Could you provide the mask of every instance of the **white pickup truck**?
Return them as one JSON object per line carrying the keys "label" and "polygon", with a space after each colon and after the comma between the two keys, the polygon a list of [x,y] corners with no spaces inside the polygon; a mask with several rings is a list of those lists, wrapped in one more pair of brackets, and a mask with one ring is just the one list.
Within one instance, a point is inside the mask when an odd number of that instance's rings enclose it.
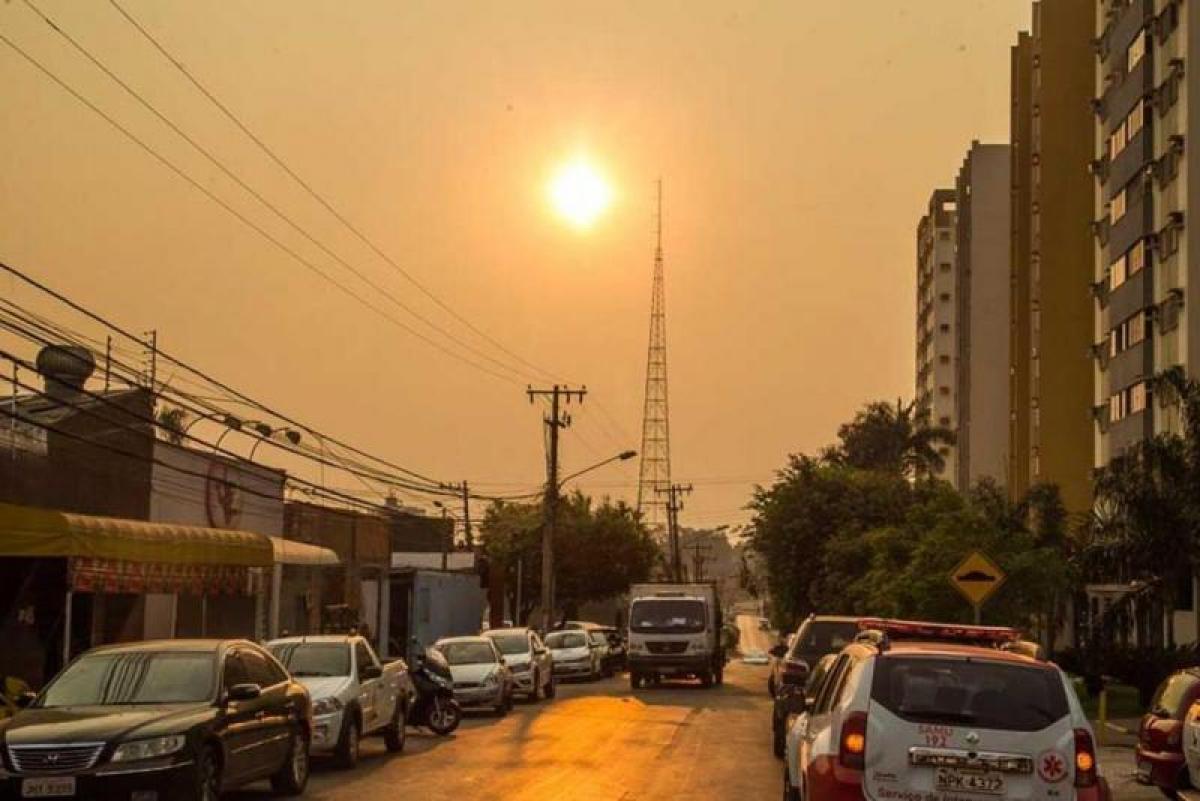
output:
{"label": "white pickup truck", "polygon": [[332,754],[341,767],[350,768],[358,762],[360,739],[364,736],[381,735],[389,751],[396,752],[403,749],[407,711],[414,697],[413,686],[404,661],[381,662],[366,638],[353,635],[322,635],[284,638],[269,642],[267,648],[309,692],[312,700],[313,724],[310,751],[315,754]]}

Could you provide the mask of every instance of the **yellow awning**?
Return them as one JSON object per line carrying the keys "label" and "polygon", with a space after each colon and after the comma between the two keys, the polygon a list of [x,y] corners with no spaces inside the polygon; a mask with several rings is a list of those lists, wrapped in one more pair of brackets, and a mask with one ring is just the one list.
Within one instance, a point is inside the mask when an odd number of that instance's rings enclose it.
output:
{"label": "yellow awning", "polygon": [[145,563],[266,567],[273,563],[274,552],[270,537],[250,532],[92,516],[0,503],[0,556],[33,557],[71,557]]}

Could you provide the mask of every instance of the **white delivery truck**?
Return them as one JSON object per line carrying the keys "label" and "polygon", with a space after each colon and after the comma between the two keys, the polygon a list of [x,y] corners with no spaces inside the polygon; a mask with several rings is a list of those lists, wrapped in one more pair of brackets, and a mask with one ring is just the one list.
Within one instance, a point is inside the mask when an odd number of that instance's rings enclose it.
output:
{"label": "white delivery truck", "polygon": [[634,585],[630,588],[627,656],[631,687],[637,689],[645,682],[656,683],[664,677],[697,677],[705,688],[722,683],[726,654],[723,632],[722,608],[715,583],[651,583]]}

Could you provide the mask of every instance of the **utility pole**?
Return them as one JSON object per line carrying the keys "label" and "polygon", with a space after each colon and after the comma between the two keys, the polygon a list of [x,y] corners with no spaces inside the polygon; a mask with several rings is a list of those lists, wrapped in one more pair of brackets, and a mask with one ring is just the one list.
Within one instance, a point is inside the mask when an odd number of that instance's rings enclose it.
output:
{"label": "utility pole", "polygon": [[465,544],[467,551],[473,551],[473,534],[471,524],[469,501],[469,488],[468,483],[465,479],[461,484],[461,495],[463,507],[463,520]]}
{"label": "utility pole", "polygon": [[693,492],[692,484],[685,485],[673,484],[667,487],[654,487],[655,493],[668,495],[666,503],[669,560],[672,580],[677,582],[682,581],[681,547],[678,514],[683,508],[681,496]]}
{"label": "utility pole", "polygon": [[560,409],[564,398],[567,405],[575,398],[581,403],[587,391],[586,387],[576,390],[555,384],[551,389],[526,388],[531,405],[537,397],[549,397],[551,402],[551,412],[543,417],[548,430],[547,479],[543,503],[542,564],[542,600],[543,632],[549,632],[553,625],[555,596],[553,550],[556,524],[559,487],[558,473],[559,469],[558,449],[560,429],[570,426],[570,416]]}
{"label": "utility pole", "polygon": [[705,555],[712,550],[710,545],[705,545],[697,542],[687,548],[692,552],[693,570],[692,581],[699,582],[704,580],[703,569]]}
{"label": "utility pole", "polygon": [[157,371],[157,358],[158,354],[157,343],[157,330],[151,330],[145,333],[146,338],[145,343],[146,349],[145,354],[147,361],[147,367],[146,374],[148,382],[148,388],[153,392],[155,391]]}

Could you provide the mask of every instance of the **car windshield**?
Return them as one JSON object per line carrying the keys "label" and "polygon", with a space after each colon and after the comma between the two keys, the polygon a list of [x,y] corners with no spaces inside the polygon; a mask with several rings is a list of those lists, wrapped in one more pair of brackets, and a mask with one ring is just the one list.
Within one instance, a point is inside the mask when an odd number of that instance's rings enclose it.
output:
{"label": "car windshield", "polygon": [[1200,680],[1196,675],[1188,672],[1178,672],[1169,677],[1159,687],[1151,704],[1151,711],[1158,715],[1181,720],[1190,705],[1190,699],[1196,685]]}
{"label": "car windshield", "polygon": [[350,675],[350,657],[348,644],[340,643],[285,643],[271,647],[271,652],[296,678],[346,676]]}
{"label": "car windshield", "polygon": [[791,643],[791,655],[813,662],[826,654],[838,652],[858,634],[859,628],[855,622],[846,622],[813,620],[805,624]]}
{"label": "car windshield", "polygon": [[38,704],[47,708],[98,705],[197,703],[211,700],[215,694],[215,653],[211,652],[139,652],[107,653],[84,656],[67,667],[50,685]]}
{"label": "car windshield", "polygon": [[996,661],[921,657],[888,656],[878,658],[872,686],[872,700],[900,717],[913,722],[948,725],[967,725],[975,728],[1020,731],[1039,731],[1065,717],[1070,711],[1062,681],[1055,669],[1041,665],[1008,664]]}
{"label": "car windshield", "polygon": [[494,635],[490,637],[500,651],[503,655],[511,655],[528,654],[530,651],[529,641],[526,635],[520,634],[509,634],[505,635]]}
{"label": "car windshield", "polygon": [[548,648],[558,650],[580,648],[587,646],[587,641],[584,634],[577,632],[556,632],[548,635],[545,641]]}
{"label": "car windshield", "polygon": [[440,642],[437,646],[451,666],[474,664],[492,663],[496,662],[495,652],[489,642],[473,641]]}
{"label": "car windshield", "polygon": [[642,633],[691,633],[703,631],[705,627],[705,604],[698,600],[670,599],[646,599],[634,602],[631,612],[630,625],[631,631]]}

